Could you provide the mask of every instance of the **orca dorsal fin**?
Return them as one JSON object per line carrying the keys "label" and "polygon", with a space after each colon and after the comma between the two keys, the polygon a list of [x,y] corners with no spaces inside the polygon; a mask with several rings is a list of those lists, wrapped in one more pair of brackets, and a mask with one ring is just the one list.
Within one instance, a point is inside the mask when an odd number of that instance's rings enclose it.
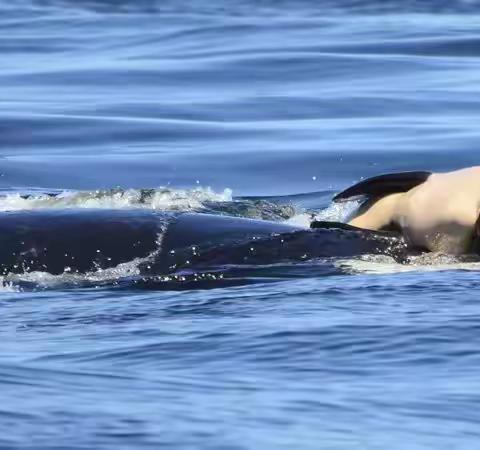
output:
{"label": "orca dorsal fin", "polygon": [[333,202],[339,202],[346,201],[355,197],[362,196],[379,198],[390,194],[406,192],[413,188],[426,181],[432,173],[427,171],[412,171],[410,172],[403,172],[381,175],[369,178],[358,183],[344,190],[333,197]]}

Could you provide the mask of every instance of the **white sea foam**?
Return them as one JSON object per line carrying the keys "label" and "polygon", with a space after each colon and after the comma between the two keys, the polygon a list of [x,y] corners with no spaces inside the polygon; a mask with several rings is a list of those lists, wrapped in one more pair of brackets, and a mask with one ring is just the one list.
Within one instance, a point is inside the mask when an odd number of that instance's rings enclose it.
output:
{"label": "white sea foam", "polygon": [[2,276],[0,278],[0,293],[13,292],[21,292],[20,288],[16,285],[11,280],[7,280],[6,277]]}
{"label": "white sea foam", "polygon": [[15,287],[22,283],[32,283],[41,288],[53,288],[60,285],[78,285],[87,283],[92,284],[110,282],[114,283],[119,281],[123,278],[141,275],[139,267],[142,263],[149,263],[151,256],[144,258],[137,258],[131,261],[123,263],[111,268],[105,269],[100,269],[85,273],[79,273],[71,272],[68,268],[61,274],[53,274],[41,271],[36,271],[26,272],[19,274],[8,274],[2,278],[3,284],[9,286],[13,289],[19,289]]}
{"label": "white sea foam", "polygon": [[229,188],[218,194],[209,188],[198,188],[190,190],[185,190],[162,188],[148,190],[136,190],[138,189],[95,191],[64,191],[55,196],[50,196],[46,194],[32,194],[25,198],[19,193],[8,193],[0,196],[0,211],[9,211],[41,209],[90,208],[99,209],[122,209],[139,208],[161,210],[185,211],[202,209],[205,202],[215,202],[232,201],[232,192]]}
{"label": "white sea foam", "polygon": [[409,264],[401,264],[396,262],[392,257],[384,255],[365,255],[356,259],[351,259],[339,260],[334,264],[343,270],[353,274],[391,274],[409,272],[429,272],[434,271],[457,270],[480,271],[480,261],[466,261],[452,255],[430,253],[410,258]]}
{"label": "white sea foam", "polygon": [[309,228],[310,224],[312,220],[312,214],[305,213],[301,213],[301,214],[294,215],[294,216],[285,221],[285,223],[291,225],[300,227]]}
{"label": "white sea foam", "polygon": [[315,220],[338,222],[348,222],[349,218],[358,207],[359,203],[356,201],[346,201],[348,202],[332,203],[326,208],[318,212],[315,216]]}
{"label": "white sea foam", "polygon": [[312,220],[315,220],[346,223],[352,214],[358,207],[358,201],[347,201],[349,202],[333,203],[326,208],[314,214],[308,213],[300,213],[287,220],[286,223],[307,228],[309,227]]}

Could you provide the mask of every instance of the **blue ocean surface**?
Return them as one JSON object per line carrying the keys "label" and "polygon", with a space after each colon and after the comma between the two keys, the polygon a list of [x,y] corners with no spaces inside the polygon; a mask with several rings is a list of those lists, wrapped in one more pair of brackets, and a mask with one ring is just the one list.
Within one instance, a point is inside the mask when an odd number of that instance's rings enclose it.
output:
{"label": "blue ocean surface", "polygon": [[[0,2],[0,222],[43,214],[107,216],[153,214],[165,217],[186,213],[263,220],[307,229],[311,218],[344,221],[353,205],[330,205],[333,194],[364,177],[404,170],[445,171],[480,164],[480,2],[476,0],[341,0],[337,1],[211,0],[12,0]],[[0,449],[392,449],[476,449],[480,441],[480,263],[438,255],[419,256],[404,264],[387,255],[340,256],[331,258],[299,251],[275,261],[271,254],[276,239],[261,251],[256,241],[239,251],[221,247],[209,254],[222,267],[200,273],[184,270],[173,276],[142,277],[138,268],[147,261],[136,258],[108,268],[75,273],[66,262],[60,273],[25,266],[2,272],[0,299]],[[94,232],[95,222],[65,236],[75,244],[78,232]],[[242,252],[258,256],[238,265]],[[0,253],[11,243],[0,235]],[[121,250],[125,242],[120,238],[111,245]]]}

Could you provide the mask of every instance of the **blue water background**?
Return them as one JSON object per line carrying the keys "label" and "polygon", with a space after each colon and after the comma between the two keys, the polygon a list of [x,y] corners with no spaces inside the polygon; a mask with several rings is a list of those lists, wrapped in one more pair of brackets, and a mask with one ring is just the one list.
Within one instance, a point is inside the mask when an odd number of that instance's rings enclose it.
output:
{"label": "blue water background", "polygon": [[[5,191],[170,187],[174,189],[212,188],[216,193],[231,188],[234,196],[282,196],[295,202],[294,194],[317,193],[308,206],[321,210],[335,192],[362,177],[399,170],[448,170],[480,163],[480,4],[476,1],[269,1],[207,2],[14,0],[0,3],[0,188]],[[479,445],[480,340],[479,276],[475,271],[451,270],[322,277],[311,268],[296,279],[274,283],[178,292],[121,290],[109,287],[0,292],[0,447],[7,449],[167,448],[178,449],[472,449]]]}

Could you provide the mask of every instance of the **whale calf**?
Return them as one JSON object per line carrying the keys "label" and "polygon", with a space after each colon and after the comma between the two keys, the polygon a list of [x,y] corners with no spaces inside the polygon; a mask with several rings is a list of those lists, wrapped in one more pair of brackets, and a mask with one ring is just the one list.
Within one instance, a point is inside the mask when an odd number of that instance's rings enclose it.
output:
{"label": "whale calf", "polygon": [[477,252],[478,248],[480,200],[480,165],[445,173],[409,172],[381,175],[361,181],[336,195],[332,201],[339,202],[362,196],[366,198],[349,222],[350,225],[364,229],[375,230],[399,230],[410,245],[432,251],[458,255],[466,253]]}

